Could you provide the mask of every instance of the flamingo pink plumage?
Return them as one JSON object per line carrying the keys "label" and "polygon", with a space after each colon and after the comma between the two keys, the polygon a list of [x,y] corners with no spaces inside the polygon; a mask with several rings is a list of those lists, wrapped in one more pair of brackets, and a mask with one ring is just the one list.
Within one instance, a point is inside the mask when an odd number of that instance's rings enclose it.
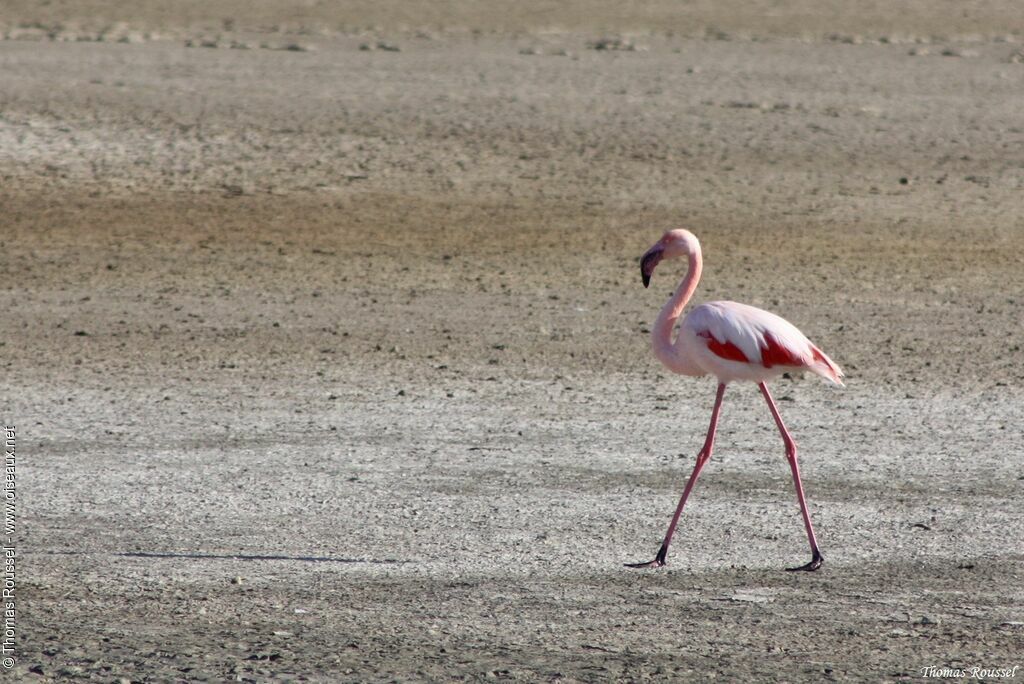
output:
{"label": "flamingo pink plumage", "polygon": [[783,439],[812,553],[812,561],[793,570],[816,571],[823,562],[806,504],[798,466],[796,445],[784,424],[766,384],[767,380],[788,371],[808,370],[842,386],[843,372],[828,356],[813,344],[794,326],[775,314],[750,306],[729,301],[709,302],[696,307],[684,317],[674,342],[672,334],[678,320],[696,288],[702,271],[702,252],[697,238],[687,230],[670,230],[642,256],[641,265],[643,284],[647,287],[655,267],[664,259],[688,257],[688,272],[673,295],[662,309],[651,332],[654,354],[671,371],[689,376],[715,375],[719,382],[710,424],[704,444],[678,504],[659,552],[653,561],[628,565],[637,568],[665,566],[668,548],[685,503],[702,469],[711,455],[726,383],[739,380],[756,382],[765,398]]}

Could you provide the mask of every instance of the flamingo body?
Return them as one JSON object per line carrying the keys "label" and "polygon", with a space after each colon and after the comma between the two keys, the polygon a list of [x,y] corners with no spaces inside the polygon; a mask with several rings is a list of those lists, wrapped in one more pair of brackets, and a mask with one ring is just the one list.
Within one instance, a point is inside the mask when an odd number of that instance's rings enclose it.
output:
{"label": "flamingo body", "polygon": [[697,306],[683,320],[675,343],[680,353],[689,355],[697,366],[726,383],[733,381],[763,382],[788,371],[808,370],[842,386],[842,370],[788,321],[770,312],[747,305],[730,301],[714,301]]}

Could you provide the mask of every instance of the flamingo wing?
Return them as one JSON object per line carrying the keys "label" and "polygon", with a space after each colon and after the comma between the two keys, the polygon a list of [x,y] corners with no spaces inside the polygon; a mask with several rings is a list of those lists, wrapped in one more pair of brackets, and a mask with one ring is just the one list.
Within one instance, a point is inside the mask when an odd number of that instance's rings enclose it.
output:
{"label": "flamingo wing", "polygon": [[710,352],[720,359],[767,369],[780,368],[805,368],[841,385],[842,370],[788,321],[768,311],[735,302],[720,301],[707,303],[695,308],[686,318],[683,326],[697,338],[696,343],[705,345]]}

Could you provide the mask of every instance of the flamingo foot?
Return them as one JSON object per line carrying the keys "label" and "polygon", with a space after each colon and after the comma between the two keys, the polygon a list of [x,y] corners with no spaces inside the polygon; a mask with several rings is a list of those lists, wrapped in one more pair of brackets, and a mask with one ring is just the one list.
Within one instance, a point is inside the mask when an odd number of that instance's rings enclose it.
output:
{"label": "flamingo foot", "polygon": [[801,571],[812,572],[817,570],[823,565],[823,557],[819,551],[815,550],[813,553],[812,559],[807,565],[785,569],[790,572],[796,572]]}
{"label": "flamingo foot", "polygon": [[633,563],[625,564],[625,567],[639,569],[663,567],[667,564],[666,558],[668,546],[664,543],[661,547],[654,560],[647,562]]}

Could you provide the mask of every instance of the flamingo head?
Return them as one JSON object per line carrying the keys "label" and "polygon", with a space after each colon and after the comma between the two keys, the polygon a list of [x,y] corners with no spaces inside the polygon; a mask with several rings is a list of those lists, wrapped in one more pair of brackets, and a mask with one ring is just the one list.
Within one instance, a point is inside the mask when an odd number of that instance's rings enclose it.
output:
{"label": "flamingo head", "polygon": [[642,281],[645,288],[649,286],[651,276],[657,265],[664,259],[673,259],[683,257],[688,257],[692,254],[699,254],[700,248],[697,238],[690,231],[683,229],[675,229],[667,232],[642,256],[640,261]]}

